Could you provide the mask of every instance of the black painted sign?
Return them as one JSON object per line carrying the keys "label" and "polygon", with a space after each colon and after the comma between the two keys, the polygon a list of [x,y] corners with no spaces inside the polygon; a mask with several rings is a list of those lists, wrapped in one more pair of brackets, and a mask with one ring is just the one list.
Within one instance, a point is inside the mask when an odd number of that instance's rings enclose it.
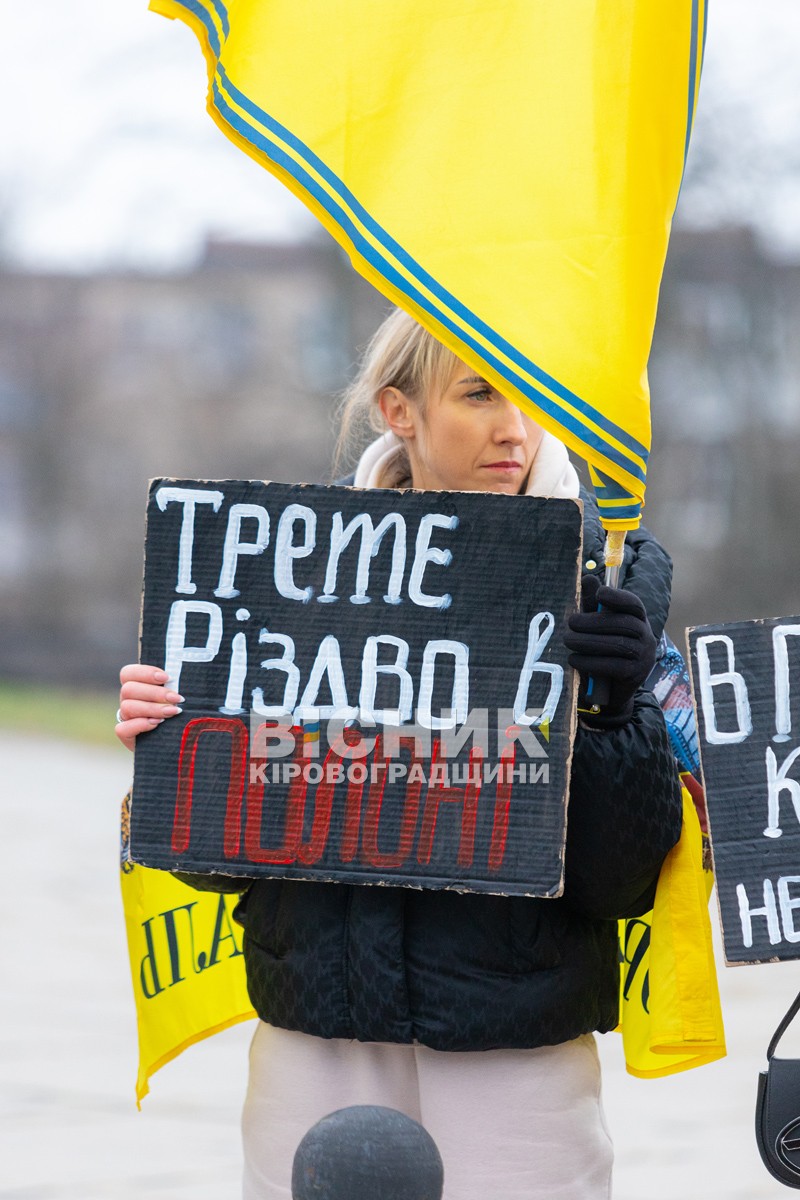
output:
{"label": "black painted sign", "polygon": [[562,640],[567,617],[576,607],[581,539],[580,502],[481,493],[396,491],[238,481],[150,481],[139,659],[164,668],[186,700],[182,712],[136,739],[130,858],[149,867],[225,874],[396,884],[526,895],[558,895],[562,889],[565,812],[574,717],[574,678]]}
{"label": "black painted sign", "polygon": [[726,957],[729,964],[800,958],[800,616],[696,627],[687,631],[702,764]]}

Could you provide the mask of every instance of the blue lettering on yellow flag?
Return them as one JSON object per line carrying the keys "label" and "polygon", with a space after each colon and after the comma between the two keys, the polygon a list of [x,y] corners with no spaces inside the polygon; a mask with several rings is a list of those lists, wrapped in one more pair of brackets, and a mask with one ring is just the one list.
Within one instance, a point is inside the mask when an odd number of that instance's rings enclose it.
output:
{"label": "blue lettering on yellow flag", "polygon": [[237,896],[194,891],[168,873],[132,864],[126,858],[130,795],[123,801],[121,884],[138,1031],[139,1057],[136,1087],[137,1103],[148,1093],[150,1076],[192,1044],[227,1027],[255,1016],[248,997],[241,942],[242,931],[232,918]]}

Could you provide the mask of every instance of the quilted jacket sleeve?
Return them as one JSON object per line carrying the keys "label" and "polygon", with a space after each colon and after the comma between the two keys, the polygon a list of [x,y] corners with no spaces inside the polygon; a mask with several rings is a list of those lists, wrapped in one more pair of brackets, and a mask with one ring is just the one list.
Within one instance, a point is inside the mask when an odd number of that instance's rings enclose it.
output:
{"label": "quilted jacket sleeve", "polygon": [[580,724],[574,746],[567,831],[564,898],[572,908],[588,917],[612,919],[641,915],[652,907],[659,871],[664,858],[681,834],[682,807],[678,773],[661,709],[653,694],[640,689],[636,696],[634,714],[629,723],[614,730],[595,730]]}

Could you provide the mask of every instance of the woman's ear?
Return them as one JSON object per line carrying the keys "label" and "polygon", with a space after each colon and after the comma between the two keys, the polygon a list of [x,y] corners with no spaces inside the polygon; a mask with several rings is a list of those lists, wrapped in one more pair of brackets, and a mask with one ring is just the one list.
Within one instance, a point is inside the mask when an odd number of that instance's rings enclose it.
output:
{"label": "woman's ear", "polygon": [[379,406],[390,430],[403,439],[415,438],[417,410],[413,402],[401,391],[394,387],[385,387],[379,397]]}

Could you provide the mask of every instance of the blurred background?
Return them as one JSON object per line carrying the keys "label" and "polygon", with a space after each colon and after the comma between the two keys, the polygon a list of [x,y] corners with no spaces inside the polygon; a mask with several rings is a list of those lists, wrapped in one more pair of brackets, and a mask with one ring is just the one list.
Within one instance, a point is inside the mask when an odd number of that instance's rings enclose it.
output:
{"label": "blurred background", "polygon": [[[130,780],[132,759],[112,736],[120,665],[136,658],[147,479],[156,476],[326,480],[334,437],[332,396],[340,390],[385,306],[289,193],[225,139],[204,112],[206,73],[196,41],[185,27],[148,13],[145,0],[42,0],[30,6],[4,4],[6,120],[0,133],[0,914],[7,984],[0,990],[0,1200],[233,1200],[239,1193],[238,1115],[246,1076],[247,1026],[194,1048],[156,1078],[142,1118],[134,1112],[135,1030],[115,860],[119,801]],[[800,507],[800,15],[797,0],[713,0],[697,122],[666,268],[650,369],[654,434],[645,520],[673,553],[676,568],[671,633],[680,645],[689,623],[796,614],[800,609],[796,513]],[[618,1150],[616,1200],[764,1200],[784,1194],[757,1159],[751,1125],[756,1081],[770,1035],[800,985],[798,962],[720,973],[730,1056],[718,1065],[650,1084],[625,1077],[616,1035],[602,1039],[606,1103]]]}

